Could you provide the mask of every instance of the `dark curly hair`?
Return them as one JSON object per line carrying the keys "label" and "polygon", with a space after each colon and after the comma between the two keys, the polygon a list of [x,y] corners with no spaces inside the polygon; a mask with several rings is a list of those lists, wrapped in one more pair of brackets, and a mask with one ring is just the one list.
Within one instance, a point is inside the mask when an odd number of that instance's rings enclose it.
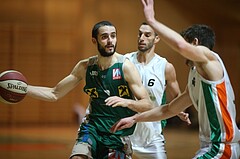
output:
{"label": "dark curly hair", "polygon": [[209,48],[211,50],[212,50],[215,44],[215,34],[214,32],[209,26],[201,24],[195,24],[189,27],[185,30],[180,33],[184,38],[186,41],[190,43],[193,42],[194,39],[197,38],[199,42],[199,45],[202,45]]}

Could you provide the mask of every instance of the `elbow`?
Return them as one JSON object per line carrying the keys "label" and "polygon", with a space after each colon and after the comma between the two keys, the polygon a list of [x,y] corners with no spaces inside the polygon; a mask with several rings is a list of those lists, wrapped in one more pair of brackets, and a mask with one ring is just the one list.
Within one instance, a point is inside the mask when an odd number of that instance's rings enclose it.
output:
{"label": "elbow", "polygon": [[50,102],[55,102],[59,100],[59,98],[58,98],[54,96],[55,97],[50,98],[49,101]]}
{"label": "elbow", "polygon": [[53,94],[53,95],[50,100],[52,102],[58,101],[62,96],[58,95],[60,94],[54,93]]}
{"label": "elbow", "polygon": [[54,91],[53,90],[51,97],[49,99],[50,102],[55,102],[59,100],[61,98],[59,94]]}

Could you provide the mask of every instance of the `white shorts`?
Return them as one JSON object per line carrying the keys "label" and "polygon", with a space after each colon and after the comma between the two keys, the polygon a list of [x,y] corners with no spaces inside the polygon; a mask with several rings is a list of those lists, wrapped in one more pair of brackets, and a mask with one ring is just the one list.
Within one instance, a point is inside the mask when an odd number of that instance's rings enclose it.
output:
{"label": "white shorts", "polygon": [[227,144],[223,143],[207,144],[203,142],[201,144],[201,149],[197,152],[195,157],[192,159],[197,159],[199,157],[204,156],[208,156],[212,158],[213,159],[218,159],[224,157],[228,159],[239,159],[240,157],[240,143],[233,143]]}
{"label": "white shorts", "polygon": [[133,146],[133,156],[138,159],[167,159],[166,151],[165,149],[165,145],[163,141],[156,140],[158,141],[155,141],[150,144],[146,145],[142,147],[138,146],[139,147]]}

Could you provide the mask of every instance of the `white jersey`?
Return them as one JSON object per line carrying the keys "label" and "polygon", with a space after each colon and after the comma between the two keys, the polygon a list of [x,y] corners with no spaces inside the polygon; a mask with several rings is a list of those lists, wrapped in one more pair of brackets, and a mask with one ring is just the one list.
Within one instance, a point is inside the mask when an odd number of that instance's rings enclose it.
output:
{"label": "white jersey", "polygon": [[[139,63],[137,59],[137,52],[132,52],[124,55],[129,58],[130,61],[134,63],[140,74],[142,81],[143,84],[147,90],[151,99],[155,105],[156,106],[158,106],[162,104],[162,100],[166,86],[165,75],[165,69],[167,61],[165,58],[163,58],[156,54],[155,55],[151,61],[147,64]],[[131,135],[131,139],[133,146],[133,150],[135,146],[136,147],[141,146],[141,147],[145,146],[149,144],[154,140],[163,141],[165,140],[163,135],[162,134],[162,126],[160,121],[156,121],[158,122],[141,122],[137,123],[135,130],[132,136]]]}
{"label": "white jersey", "polygon": [[[236,143],[240,141],[240,132],[235,122],[236,114],[235,106],[234,101],[235,99],[234,94],[227,72],[223,63],[218,54],[212,53],[217,57],[221,64],[224,71],[224,76],[221,80],[217,81],[210,81],[203,78],[197,71],[195,67],[190,70],[188,82],[188,87],[190,96],[193,102],[194,106],[198,112],[199,128],[199,136],[201,143],[211,143],[215,146],[210,147],[211,151],[208,152],[221,152],[229,150],[227,147],[223,147],[219,146],[219,143]],[[220,154],[216,154],[216,156]]]}

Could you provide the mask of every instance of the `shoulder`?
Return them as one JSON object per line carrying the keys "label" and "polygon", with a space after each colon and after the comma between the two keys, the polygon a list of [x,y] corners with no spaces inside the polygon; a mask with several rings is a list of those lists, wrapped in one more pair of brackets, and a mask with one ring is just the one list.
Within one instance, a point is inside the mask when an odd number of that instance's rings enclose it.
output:
{"label": "shoulder", "polygon": [[98,60],[97,56],[92,56],[90,57],[79,61],[76,66],[79,67],[84,67],[86,70],[87,66],[94,65],[97,61]]}
{"label": "shoulder", "polygon": [[89,64],[91,58],[87,58],[87,59],[80,60],[75,66],[72,71],[71,74],[72,75],[79,79],[80,80],[85,78],[86,71]]}
{"label": "shoulder", "polygon": [[136,56],[134,55],[138,52],[134,51],[136,52],[131,52],[124,54],[124,58],[125,57],[131,60],[132,59]]}
{"label": "shoulder", "polygon": [[165,76],[166,80],[175,79],[176,77],[176,71],[173,65],[174,64],[172,64],[168,62],[167,61],[165,68]]}
{"label": "shoulder", "polygon": [[166,72],[176,71],[175,70],[175,68],[172,63],[168,62],[166,62],[166,67],[165,68]]}
{"label": "shoulder", "polygon": [[128,58],[124,56],[123,60],[123,64],[122,68],[124,72],[127,71],[127,72],[131,72],[131,69],[135,68],[135,66],[132,61]]}
{"label": "shoulder", "polygon": [[155,53],[155,55],[153,59],[151,60],[151,64],[152,63],[154,68],[158,70],[161,69],[161,71],[164,71],[168,62],[166,58],[162,57]]}
{"label": "shoulder", "polygon": [[166,58],[163,57],[156,53],[155,54],[154,58],[159,62],[168,62]]}
{"label": "shoulder", "polygon": [[83,64],[87,65],[87,66],[96,64],[98,60],[98,56],[92,56],[82,61]]}

